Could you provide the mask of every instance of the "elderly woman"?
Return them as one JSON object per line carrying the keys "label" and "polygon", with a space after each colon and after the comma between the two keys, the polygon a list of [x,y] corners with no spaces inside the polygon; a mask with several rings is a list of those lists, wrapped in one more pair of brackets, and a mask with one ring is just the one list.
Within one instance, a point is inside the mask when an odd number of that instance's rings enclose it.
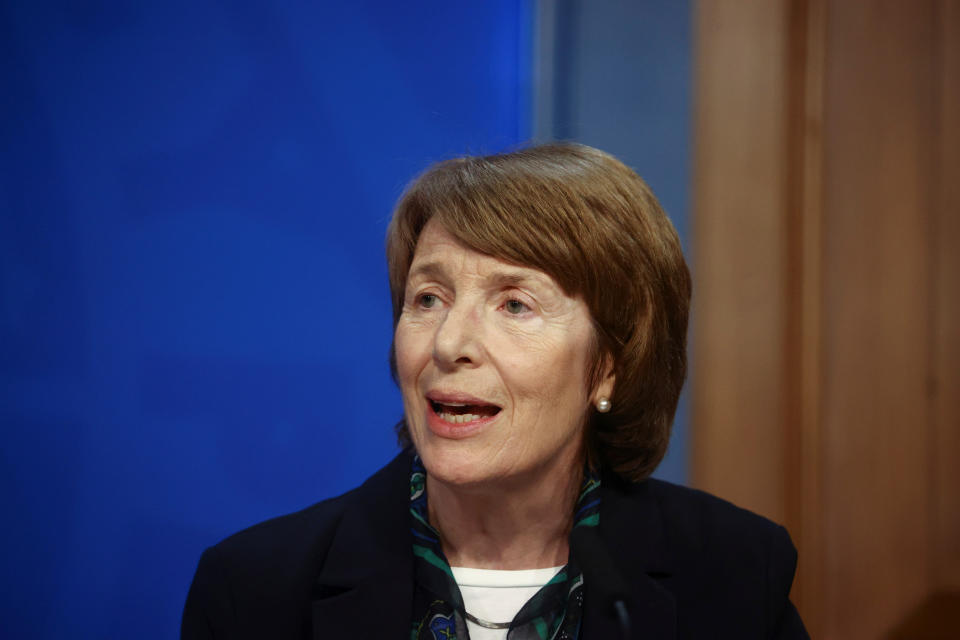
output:
{"label": "elderly woman", "polygon": [[412,184],[398,204],[388,231],[387,251],[395,330],[391,364],[403,396],[405,417],[397,429],[405,451],[355,491],[239,533],[204,552],[185,607],[183,638],[464,638],[557,639],[717,637],[758,638],[807,637],[788,596],[797,558],[785,529],[709,495],[647,478],[664,455],[685,371],[690,279],[675,231],[644,181],[609,154],[581,145],[547,145],[501,155],[462,158],[436,164]]}

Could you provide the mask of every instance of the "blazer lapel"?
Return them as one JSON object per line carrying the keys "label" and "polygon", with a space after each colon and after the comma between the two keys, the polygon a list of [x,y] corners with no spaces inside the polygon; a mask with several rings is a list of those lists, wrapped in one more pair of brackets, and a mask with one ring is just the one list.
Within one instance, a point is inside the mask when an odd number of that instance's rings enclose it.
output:
{"label": "blazer lapel", "polygon": [[314,639],[347,637],[361,639],[409,637],[413,589],[413,565],[408,508],[410,457],[402,454],[358,489],[343,516],[315,583],[312,605],[313,635]]}
{"label": "blazer lapel", "polygon": [[[357,490],[345,512],[315,582],[312,609],[313,635],[315,639],[349,637],[359,640],[366,639],[409,637],[413,594],[413,560],[409,521],[409,455],[403,453]],[[630,588],[625,603],[631,619],[633,639],[671,639],[676,637],[676,609],[674,596],[658,582],[673,573],[659,508],[646,483],[630,485],[611,474],[605,474],[601,487],[600,539]],[[620,631],[611,603],[591,596],[588,582],[584,606],[583,637],[587,640],[598,638],[619,639]]]}
{"label": "blazer lapel", "polygon": [[[631,486],[612,474],[604,474],[601,487],[600,537],[629,589],[625,603],[631,622],[631,637],[646,640],[675,638],[677,632],[675,600],[671,592],[661,585],[659,580],[672,574],[672,564],[664,534],[660,510],[646,482]],[[585,639],[603,638],[618,639],[622,637],[612,602],[590,597],[590,586],[587,582],[583,626]]]}

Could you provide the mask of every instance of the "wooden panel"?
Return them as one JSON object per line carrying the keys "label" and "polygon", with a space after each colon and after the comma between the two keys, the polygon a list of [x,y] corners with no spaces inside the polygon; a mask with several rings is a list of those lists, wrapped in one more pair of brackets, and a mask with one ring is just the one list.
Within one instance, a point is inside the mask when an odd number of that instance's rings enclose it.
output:
{"label": "wooden panel", "polygon": [[[782,423],[784,416],[784,277],[786,254],[786,200],[787,88],[783,77],[787,54],[787,3],[764,0],[731,3],[714,0],[699,2],[696,13],[696,91],[695,100],[694,275],[692,401],[692,483],[781,522],[786,518],[780,470],[784,464]],[[697,384],[701,372],[706,384]]]}
{"label": "wooden panel", "polygon": [[935,506],[933,522],[933,547],[937,553],[932,567],[938,587],[960,589],[960,3],[953,0],[941,0],[937,20],[940,26],[939,49],[939,138],[940,150],[938,171],[939,197],[933,243],[935,250],[935,319],[933,351],[934,373],[934,422],[936,433],[932,455]]}
{"label": "wooden panel", "polygon": [[697,55],[693,358],[693,478],[698,485],[788,524],[801,555],[794,597],[813,638],[914,637],[917,629],[960,628],[950,613],[960,583],[960,277],[960,4],[952,0],[897,1],[787,0],[775,3],[702,1],[697,16]]}
{"label": "wooden panel", "polygon": [[795,47],[803,46],[793,57],[793,63],[789,71],[795,83],[803,81],[796,102],[802,104],[802,111],[793,116],[795,147],[799,160],[795,177],[796,201],[793,205],[790,231],[793,250],[789,296],[791,302],[789,319],[791,330],[788,336],[789,377],[792,425],[796,432],[794,440],[799,461],[784,471],[789,474],[788,483],[798,495],[788,503],[792,512],[787,514],[799,552],[797,575],[792,596],[812,637],[823,637],[824,549],[823,523],[821,390],[823,373],[822,327],[823,321],[823,247],[824,231],[822,183],[823,179],[823,100],[826,47],[826,0],[794,3],[802,9],[794,12],[794,29],[801,31],[794,39]]}
{"label": "wooden panel", "polygon": [[822,442],[824,514],[824,637],[829,638],[875,638],[902,620],[927,592],[929,491],[927,483],[930,416],[928,398],[929,351],[926,345],[930,322],[932,276],[928,251],[934,180],[936,102],[934,1],[905,2],[893,1],[867,3],[831,2],[828,6],[824,149],[824,317],[823,321]]}

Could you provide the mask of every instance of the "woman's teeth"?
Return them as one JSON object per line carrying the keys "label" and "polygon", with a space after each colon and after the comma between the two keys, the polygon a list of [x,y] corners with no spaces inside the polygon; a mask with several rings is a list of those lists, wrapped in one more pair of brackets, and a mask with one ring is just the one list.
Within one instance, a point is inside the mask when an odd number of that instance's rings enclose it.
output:
{"label": "woman's teeth", "polygon": [[431,404],[436,415],[446,422],[453,424],[462,424],[475,421],[495,415],[500,411],[499,407],[492,405],[474,405],[451,403],[443,404],[431,401]]}
{"label": "woman's teeth", "polygon": [[443,412],[438,413],[439,417],[445,421],[456,424],[469,422],[480,419],[481,415],[466,413],[468,414],[455,414]]}

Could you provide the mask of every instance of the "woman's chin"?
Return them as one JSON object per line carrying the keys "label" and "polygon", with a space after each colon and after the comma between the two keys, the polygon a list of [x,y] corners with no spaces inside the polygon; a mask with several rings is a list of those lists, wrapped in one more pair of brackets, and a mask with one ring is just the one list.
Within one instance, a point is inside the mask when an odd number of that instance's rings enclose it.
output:
{"label": "woman's chin", "polygon": [[417,448],[429,476],[434,480],[450,486],[463,488],[480,487],[495,481],[503,475],[493,461],[481,451],[470,451],[472,447],[452,446],[450,442],[430,443]]}

